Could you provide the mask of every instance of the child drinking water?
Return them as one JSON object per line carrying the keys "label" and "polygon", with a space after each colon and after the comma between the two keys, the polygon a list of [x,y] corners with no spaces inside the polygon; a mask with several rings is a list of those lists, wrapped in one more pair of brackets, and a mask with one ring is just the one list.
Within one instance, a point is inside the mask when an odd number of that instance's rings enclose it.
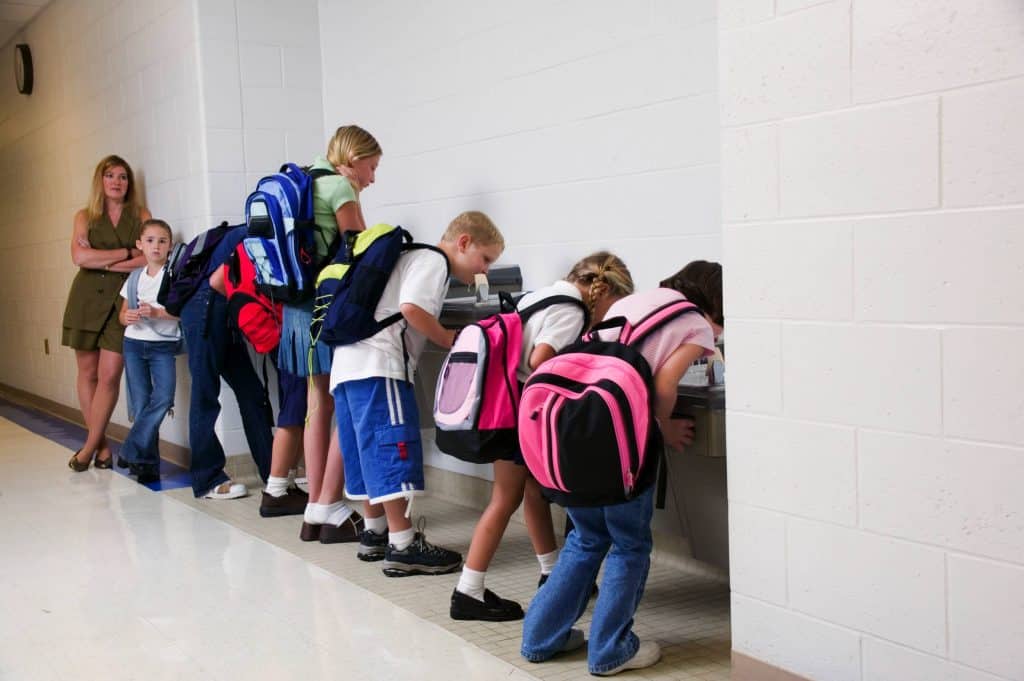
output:
{"label": "child drinking water", "polygon": [[120,450],[119,465],[130,469],[141,484],[159,481],[159,452],[158,445],[159,427],[165,415],[173,405],[176,381],[175,358],[180,346],[179,320],[167,313],[157,298],[164,275],[164,269],[173,239],[170,226],[164,220],[148,219],[142,225],[136,247],[145,255],[146,265],[132,273],[121,289],[122,303],[119,316],[126,328],[123,351],[129,396],[129,410],[134,416],[134,422]]}
{"label": "child drinking water", "polygon": [[[565,509],[576,527],[568,538],[549,580],[537,593],[525,617],[521,653],[529,661],[540,662],[583,645],[583,632],[572,627],[586,607],[593,580],[604,562],[604,573],[592,620],[588,650],[589,673],[604,676],[654,665],[660,658],[660,648],[656,641],[640,641],[631,627],[644,588],[650,564],[653,476],[649,466],[656,465],[658,457],[653,455],[637,478],[638,488],[627,502],[601,506],[569,506]],[[686,314],[670,321],[639,343],[638,349],[653,372],[654,416],[666,444],[677,450],[692,442],[693,422],[671,419],[679,381],[692,362],[714,352],[714,337],[722,331],[721,266],[698,260],[663,282],[666,287],[624,297],[609,308],[605,318],[625,317],[631,325],[665,305],[685,299],[697,304],[703,314]],[[601,340],[613,340],[616,334],[601,331]]]}
{"label": "child drinking water", "polygon": [[[501,598],[483,587],[486,572],[512,515],[522,501],[528,533],[540,566],[542,584],[555,565],[558,554],[554,536],[549,502],[541,496],[539,488],[529,475],[520,453],[516,451],[493,456],[494,478],[491,500],[477,524],[459,581],[451,597],[450,616],[458,620],[506,621],[522,618],[522,607],[514,601]],[[590,314],[586,315],[581,307],[568,303],[554,304],[538,311],[527,319],[523,327],[522,351],[517,372],[519,381],[524,383],[537,366],[577,339],[584,330],[586,316],[592,324],[600,321],[612,303],[633,292],[633,282],[629,271],[621,259],[608,252],[599,252],[582,259],[572,267],[565,279],[526,295],[516,305],[521,311],[553,296],[567,296],[581,301]]]}

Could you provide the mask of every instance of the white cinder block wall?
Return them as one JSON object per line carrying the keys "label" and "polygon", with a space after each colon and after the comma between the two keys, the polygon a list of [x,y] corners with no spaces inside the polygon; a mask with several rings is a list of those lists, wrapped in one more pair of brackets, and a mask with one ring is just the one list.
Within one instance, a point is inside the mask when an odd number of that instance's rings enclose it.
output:
{"label": "white cinder block wall", "polygon": [[[93,170],[100,158],[115,152],[132,164],[146,203],[154,215],[166,219],[182,234],[188,234],[205,210],[199,89],[196,85],[196,50],[193,4],[164,0],[112,2],[54,0],[9,42],[3,53],[9,61],[15,41],[30,44],[35,70],[35,87],[31,96],[18,95],[9,72],[0,96],[0,185],[3,189],[0,218],[0,314],[5,330],[0,339],[0,382],[78,409],[74,352],[60,345],[63,309],[75,270],[70,258],[70,237],[73,214],[87,202]],[[178,408],[176,418],[165,420],[162,436],[178,442],[185,442],[187,409]],[[113,422],[128,424],[123,398],[114,413]],[[49,341],[50,355],[44,354],[44,338]]]}
{"label": "white cinder block wall", "polygon": [[[376,182],[361,198],[367,221],[402,224],[423,241],[436,241],[453,216],[469,208],[487,211],[507,237],[507,249],[501,261],[521,265],[526,288],[538,288],[562,277],[577,259],[605,247],[624,257],[640,287],[650,287],[694,258],[719,259],[721,253],[715,1],[672,2],[661,0],[626,6],[607,0],[572,0],[565,2],[482,3],[465,0],[419,3],[390,0],[370,4],[341,0],[319,0],[323,60],[325,131],[329,136],[338,125],[355,122],[371,131],[385,149]],[[466,473],[472,470],[446,456],[427,451],[429,464]]]}
{"label": "white cinder block wall", "polygon": [[719,17],[724,241],[729,348],[729,465],[734,649],[817,681],[907,681],[1024,679],[1024,361],[1024,231],[1024,5],[1014,0],[836,0],[721,0]]}

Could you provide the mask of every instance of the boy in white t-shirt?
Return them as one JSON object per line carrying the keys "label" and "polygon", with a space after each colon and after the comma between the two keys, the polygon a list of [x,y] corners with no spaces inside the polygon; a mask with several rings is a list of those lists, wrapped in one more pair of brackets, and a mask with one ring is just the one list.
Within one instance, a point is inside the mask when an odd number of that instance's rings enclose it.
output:
{"label": "boy in white t-shirt", "polygon": [[345,471],[345,493],[349,498],[364,500],[364,524],[357,556],[365,561],[383,560],[384,575],[445,574],[460,568],[461,554],[426,542],[423,532],[414,530],[410,519],[412,498],[424,491],[422,448],[418,412],[411,378],[427,339],[445,349],[450,348],[456,332],[442,327],[438,319],[447,290],[449,273],[461,282],[472,282],[476,274],[485,273],[504,249],[504,239],[491,220],[483,213],[472,211],[458,215],[446,230],[436,249],[414,249],[403,254],[391,273],[374,315],[378,320],[400,312],[403,319],[367,339],[334,349],[330,380]]}
{"label": "boy in white t-shirt", "polygon": [[176,381],[175,358],[180,346],[180,332],[178,318],[170,315],[157,301],[173,237],[170,226],[163,220],[151,219],[143,222],[136,246],[146,258],[147,265],[132,273],[120,291],[122,302],[119,317],[125,327],[123,353],[129,400],[129,412],[134,418],[133,424],[120,450],[118,464],[131,470],[143,485],[159,481],[159,452],[158,445],[159,427],[164,417],[173,405]]}

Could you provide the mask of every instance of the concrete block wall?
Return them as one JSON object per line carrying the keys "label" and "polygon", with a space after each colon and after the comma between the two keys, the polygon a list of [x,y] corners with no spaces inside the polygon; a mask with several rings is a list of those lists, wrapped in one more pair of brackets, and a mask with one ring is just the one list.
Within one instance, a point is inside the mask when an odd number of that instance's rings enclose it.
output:
{"label": "concrete block wall", "polygon": [[[193,4],[162,0],[94,1],[54,0],[2,49],[9,60],[15,42],[29,43],[35,68],[35,87],[31,96],[19,95],[10,79],[0,91],[0,192],[0,261],[0,314],[6,329],[0,340],[0,382],[78,409],[74,352],[60,345],[64,305],[76,269],[70,260],[70,237],[73,214],[87,202],[93,170],[100,158],[115,152],[132,164],[140,191],[153,215],[167,219],[180,235],[189,235],[205,212],[205,192]],[[178,409],[175,418],[165,420],[162,437],[184,443],[187,409]],[[128,424],[123,399],[112,417],[115,423]]]}
{"label": "concrete block wall", "polygon": [[712,0],[682,3],[657,1],[629,7],[605,0],[572,0],[565,2],[476,3],[458,0],[435,3],[383,2],[367,5],[344,0],[320,0],[320,18],[324,71],[325,130],[355,121],[373,132],[385,150],[375,184],[362,198],[367,220],[401,223],[422,240],[436,240],[453,215],[470,208],[487,211],[505,233],[509,245],[501,260],[521,264],[527,286],[539,287],[563,276],[577,259],[598,248],[611,248],[627,260],[640,286],[650,286],[691,259],[720,257],[716,3]]}
{"label": "concrete block wall", "polygon": [[1024,680],[1024,508],[1019,483],[1024,477],[1024,362],[1020,357],[1024,296],[1021,231],[1024,176],[1024,6],[1011,0],[832,0],[722,0],[719,4],[722,202],[729,351],[729,478],[734,650],[817,681]]}

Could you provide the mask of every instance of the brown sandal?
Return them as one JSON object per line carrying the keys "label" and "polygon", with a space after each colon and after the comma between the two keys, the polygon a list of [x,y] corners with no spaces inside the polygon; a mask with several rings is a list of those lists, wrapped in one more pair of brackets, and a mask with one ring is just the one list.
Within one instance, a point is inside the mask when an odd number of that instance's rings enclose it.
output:
{"label": "brown sandal", "polygon": [[76,472],[85,472],[89,467],[90,463],[89,461],[82,463],[78,458],[78,454],[82,451],[80,449],[72,456],[68,462],[68,465],[70,469]]}
{"label": "brown sandal", "polygon": [[111,469],[113,466],[113,453],[105,459],[100,459],[98,455],[94,458],[93,464],[96,469]]}

